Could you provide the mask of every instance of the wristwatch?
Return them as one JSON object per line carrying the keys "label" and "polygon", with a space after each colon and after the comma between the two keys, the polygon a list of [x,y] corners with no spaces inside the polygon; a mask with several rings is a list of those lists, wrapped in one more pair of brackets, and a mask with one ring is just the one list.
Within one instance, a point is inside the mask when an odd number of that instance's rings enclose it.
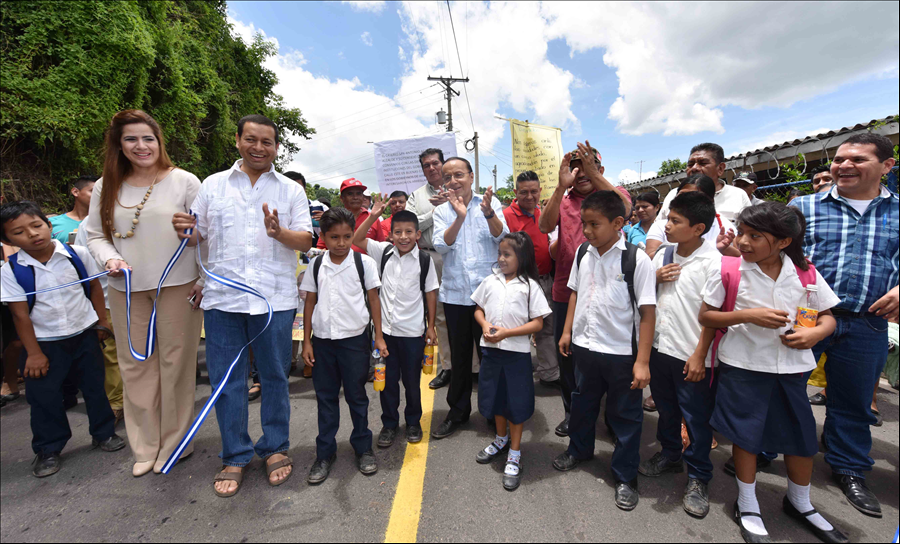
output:
{"label": "wristwatch", "polygon": [[492,208],[490,215],[484,215],[485,219],[490,219],[494,217],[496,215],[493,209]]}

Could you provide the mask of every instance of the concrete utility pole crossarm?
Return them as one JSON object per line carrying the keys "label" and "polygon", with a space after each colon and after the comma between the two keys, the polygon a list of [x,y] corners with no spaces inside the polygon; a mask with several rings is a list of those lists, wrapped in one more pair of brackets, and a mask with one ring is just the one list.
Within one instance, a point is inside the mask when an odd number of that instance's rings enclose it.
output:
{"label": "concrete utility pole crossarm", "polygon": [[446,98],[448,106],[448,115],[447,132],[453,132],[452,117],[452,95],[460,96],[460,93],[452,88],[452,83],[459,82],[468,82],[469,78],[436,77],[428,76],[429,81],[439,81],[445,89],[446,93]]}

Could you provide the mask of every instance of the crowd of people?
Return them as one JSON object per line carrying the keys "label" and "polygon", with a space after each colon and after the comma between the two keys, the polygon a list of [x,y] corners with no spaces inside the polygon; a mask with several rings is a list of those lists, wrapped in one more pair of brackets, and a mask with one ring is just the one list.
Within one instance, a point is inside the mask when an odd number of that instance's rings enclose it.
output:
{"label": "crowd of people", "polygon": [[[366,195],[367,186],[352,177],[340,185],[342,208],[308,200],[301,175],[284,176],[273,167],[279,148],[279,128],[265,116],[251,114],[239,120],[235,143],[241,159],[203,181],[171,163],[158,122],[140,110],[117,113],[108,127],[103,178],[75,181],[73,211],[49,220],[33,201],[2,205],[2,297],[22,347],[18,363],[31,413],[34,476],[45,477],[60,471],[60,454],[71,435],[65,411],[77,389],[82,391],[94,445],[107,452],[126,447],[114,427],[123,418],[136,478],[162,469],[193,422],[199,332],[205,327],[207,369],[214,390],[225,383],[215,408],[223,449],[212,491],[224,498],[239,493],[248,463],[257,455],[264,460],[269,485],[283,485],[292,475],[288,381],[292,358],[291,326],[302,300],[305,333],[300,356],[312,380],[317,402],[316,458],[306,480],[311,485],[325,482],[336,460],[341,388],[352,419],[350,441],[361,474],[379,470],[373,447],[391,448],[400,430],[401,382],[405,393],[404,434],[409,445],[423,441],[420,383],[425,349],[435,348],[441,368],[429,387],[447,387],[447,416],[431,432],[431,439],[444,440],[466,426],[473,412],[471,391],[477,374],[477,409],[496,429],[496,437],[473,457],[481,465],[506,455],[501,485],[510,492],[519,487],[528,464],[548,462],[566,472],[594,457],[595,431],[605,396],[604,423],[616,440],[611,463],[617,508],[633,510],[639,503],[639,478],[688,471],[683,510],[698,519],[708,515],[714,432],[732,443],[733,457],[726,466],[738,484],[733,516],[746,542],[769,541],[755,493],[756,471],[781,453],[789,476],[783,509],[826,543],[847,540],[809,501],[813,459],[820,445],[806,387],[820,359],[828,385],[822,449],[848,504],[870,516],[881,516],[880,502],[864,483],[871,460],[872,394],[886,362],[888,321],[898,320],[898,198],[879,182],[894,165],[891,141],[875,134],[854,135],[840,146],[831,165],[812,176],[816,192],[785,204],[755,199],[756,176],[742,174],[733,186],[724,182],[725,159],[721,146],[707,142],[691,149],[685,180],[661,202],[655,192],[632,196],[606,179],[600,153],[586,141],[564,157],[551,197],[540,202],[542,182],[533,171],[516,178],[516,200],[504,209],[490,188],[478,195],[470,161],[427,148],[419,158],[426,183],[413,192]],[[554,430],[569,446],[554,459],[524,461],[522,435],[535,409],[535,373],[539,383],[559,388],[565,416]],[[367,391],[373,363],[383,363],[382,428],[376,440],[369,427]],[[254,444],[248,433],[247,344],[252,346],[262,434]],[[658,411],[659,452],[641,461],[639,453],[644,409]],[[243,282],[266,296],[266,301],[202,274],[201,260],[211,275]],[[15,370],[4,356],[5,395],[19,394]],[[145,359],[130,346],[143,346],[155,326],[157,348]],[[56,290],[27,294],[85,279],[104,269],[108,276]],[[297,252],[312,256],[298,287]],[[184,254],[169,262],[185,239]]]}

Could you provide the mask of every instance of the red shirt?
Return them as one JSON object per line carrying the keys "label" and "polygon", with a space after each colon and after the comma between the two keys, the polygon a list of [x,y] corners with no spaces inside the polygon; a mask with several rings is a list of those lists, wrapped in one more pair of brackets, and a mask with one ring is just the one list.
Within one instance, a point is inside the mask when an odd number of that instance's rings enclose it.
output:
{"label": "red shirt", "polygon": [[539,226],[540,210],[535,208],[533,217],[523,212],[516,201],[504,210],[505,219],[511,233],[514,232],[524,231],[531,239],[534,245],[535,251],[535,258],[539,275],[546,275],[551,273],[552,264],[549,249],[549,239],[548,235],[541,232]]}
{"label": "red shirt", "polygon": [[392,220],[392,216],[390,216],[386,219],[380,220],[382,231],[383,240],[387,240],[390,236]]}
{"label": "red shirt", "polygon": [[[378,241],[385,241],[385,238],[382,233],[381,220],[377,220],[367,233],[367,238]],[[356,219],[356,223],[355,228],[358,229],[366,220],[370,215],[368,210],[362,210]],[[316,247],[319,249],[326,249],[324,238],[324,232],[320,236]],[[355,245],[351,248],[358,253],[367,254],[365,252]]]}
{"label": "red shirt", "polygon": [[571,291],[567,286],[572,266],[579,246],[586,241],[582,228],[580,211],[583,200],[589,195],[583,195],[574,190],[570,190],[568,194],[561,200],[558,223],[559,231],[555,278],[552,291],[552,297],[555,302],[563,302],[568,303]]}

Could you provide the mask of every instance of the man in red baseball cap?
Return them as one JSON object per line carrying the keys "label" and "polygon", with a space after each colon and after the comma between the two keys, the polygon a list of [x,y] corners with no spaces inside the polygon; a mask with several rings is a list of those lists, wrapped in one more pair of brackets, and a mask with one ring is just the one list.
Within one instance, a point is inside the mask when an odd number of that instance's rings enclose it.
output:
{"label": "man in red baseball cap", "polygon": [[[363,183],[354,178],[350,178],[343,181],[340,188],[340,196],[343,206],[353,214],[356,220],[356,229],[369,217],[369,212],[364,205],[365,199],[364,193],[367,188]],[[367,233],[367,238],[378,241],[384,241],[382,225],[380,219],[373,224]],[[324,239],[320,238],[317,244],[317,248],[325,250]],[[355,245],[351,248],[357,252],[364,254],[366,253]]]}

